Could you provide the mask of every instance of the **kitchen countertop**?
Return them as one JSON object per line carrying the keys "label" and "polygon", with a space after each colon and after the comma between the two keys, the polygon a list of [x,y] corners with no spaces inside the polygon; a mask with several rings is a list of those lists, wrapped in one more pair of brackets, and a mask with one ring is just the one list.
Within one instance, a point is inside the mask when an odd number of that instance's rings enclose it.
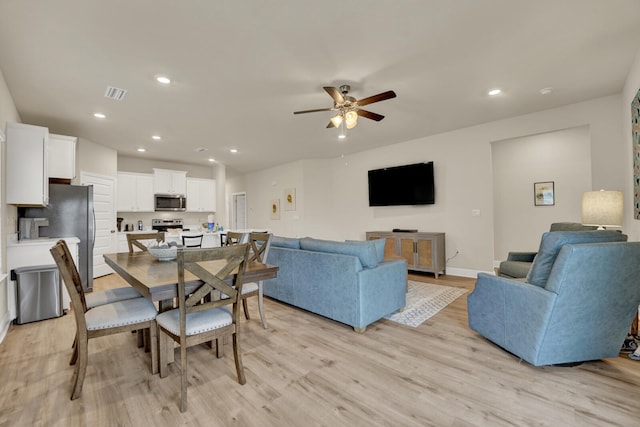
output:
{"label": "kitchen countertop", "polygon": [[34,239],[17,240],[17,235],[15,234],[8,237],[7,242],[7,246],[18,246],[41,245],[49,245],[53,246],[58,240],[63,239],[68,243],[72,244],[76,243],[80,243],[80,239],[76,237],[68,237],[52,238],[46,237]]}

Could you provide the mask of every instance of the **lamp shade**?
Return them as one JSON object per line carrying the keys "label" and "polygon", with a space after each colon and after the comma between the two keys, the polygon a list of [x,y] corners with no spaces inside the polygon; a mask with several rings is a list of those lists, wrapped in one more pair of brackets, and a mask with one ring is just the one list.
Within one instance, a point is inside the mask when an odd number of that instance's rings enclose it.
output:
{"label": "lamp shade", "polygon": [[617,227],[622,226],[623,212],[623,201],[622,192],[618,191],[609,191],[599,190],[601,191],[584,192],[582,199],[582,223],[585,225],[596,225],[600,227],[609,226]]}

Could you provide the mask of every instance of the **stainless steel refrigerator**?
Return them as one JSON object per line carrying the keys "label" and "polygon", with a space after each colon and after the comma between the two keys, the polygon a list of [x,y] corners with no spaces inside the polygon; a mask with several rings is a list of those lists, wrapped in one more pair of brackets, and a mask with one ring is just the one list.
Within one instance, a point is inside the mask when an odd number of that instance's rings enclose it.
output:
{"label": "stainless steel refrigerator", "polygon": [[57,238],[62,237],[76,237],[80,239],[77,266],[85,291],[91,292],[93,288],[93,252],[95,237],[95,219],[93,201],[93,186],[79,186],[60,184],[49,184],[49,205],[45,207],[19,207],[18,212],[19,218],[47,218],[49,225],[39,228],[39,237]]}

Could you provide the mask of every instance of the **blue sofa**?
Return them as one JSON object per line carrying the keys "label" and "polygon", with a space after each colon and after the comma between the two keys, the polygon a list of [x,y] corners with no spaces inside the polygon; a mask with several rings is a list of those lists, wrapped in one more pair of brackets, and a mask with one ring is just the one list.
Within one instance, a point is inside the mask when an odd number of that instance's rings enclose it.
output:
{"label": "blue sofa", "polygon": [[470,328],[496,344],[535,366],[557,364],[567,364],[618,356],[621,347],[640,303],[640,242],[626,242],[627,235],[614,231],[581,231],[577,232],[549,232],[543,234],[539,251],[524,282],[483,273],[479,273],[474,291],[468,297],[468,318]]}
{"label": "blue sofa", "polygon": [[385,239],[380,239],[362,242],[340,242],[306,238],[286,238],[273,236],[266,263],[279,265],[278,277],[264,282],[264,295],[337,321],[352,326],[356,332],[364,332],[368,325],[404,307],[406,303],[407,266],[404,260],[383,261]]}

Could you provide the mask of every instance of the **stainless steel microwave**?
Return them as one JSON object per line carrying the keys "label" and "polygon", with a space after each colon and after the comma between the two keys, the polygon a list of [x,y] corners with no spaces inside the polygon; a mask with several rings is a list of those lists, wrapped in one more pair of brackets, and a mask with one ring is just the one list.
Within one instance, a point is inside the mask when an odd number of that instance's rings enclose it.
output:
{"label": "stainless steel microwave", "polygon": [[155,211],[186,211],[187,203],[185,195],[165,194],[155,194]]}

